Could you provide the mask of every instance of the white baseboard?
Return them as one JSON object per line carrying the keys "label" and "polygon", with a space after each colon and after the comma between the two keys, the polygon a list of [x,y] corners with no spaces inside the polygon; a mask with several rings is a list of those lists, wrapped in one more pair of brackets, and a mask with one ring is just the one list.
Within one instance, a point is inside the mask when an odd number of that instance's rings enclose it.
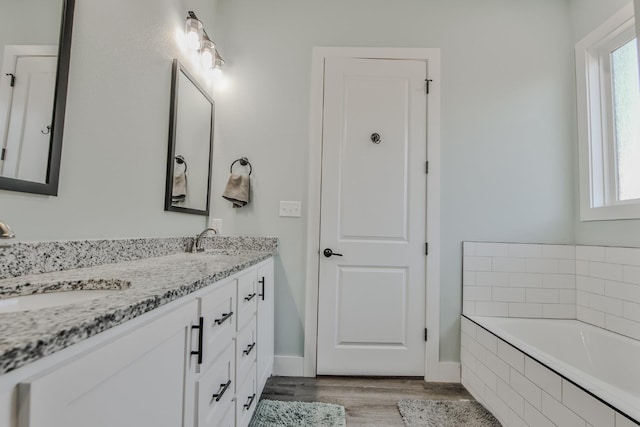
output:
{"label": "white baseboard", "polygon": [[439,362],[439,382],[461,383],[461,362]]}
{"label": "white baseboard", "polygon": [[304,358],[300,356],[280,356],[276,355],[274,358],[273,376],[304,376]]}
{"label": "white baseboard", "polygon": [[[273,376],[289,376],[291,377],[304,376],[304,358],[300,356],[280,356],[276,355],[274,358]],[[438,367],[439,369],[437,382],[461,383],[461,362],[439,362]]]}

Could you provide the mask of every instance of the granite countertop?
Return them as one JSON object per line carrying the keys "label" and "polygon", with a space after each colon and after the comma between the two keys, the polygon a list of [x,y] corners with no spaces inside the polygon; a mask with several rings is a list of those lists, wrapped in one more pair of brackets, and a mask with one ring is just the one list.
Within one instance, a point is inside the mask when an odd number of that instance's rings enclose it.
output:
{"label": "granite countertop", "polygon": [[14,296],[63,290],[96,289],[116,289],[114,293],[88,301],[30,311],[0,314],[0,375],[11,371],[143,314],[213,283],[275,255],[274,251],[254,251],[212,250],[197,254],[182,253],[152,258],[49,273],[29,275],[0,280],[0,300]]}

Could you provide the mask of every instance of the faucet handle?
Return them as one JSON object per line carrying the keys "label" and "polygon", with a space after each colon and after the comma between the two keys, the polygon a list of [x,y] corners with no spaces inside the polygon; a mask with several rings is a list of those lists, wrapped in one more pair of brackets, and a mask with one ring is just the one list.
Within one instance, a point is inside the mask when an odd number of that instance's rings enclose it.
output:
{"label": "faucet handle", "polygon": [[188,238],[188,239],[186,243],[186,252],[189,253],[193,253],[195,248],[195,244],[196,238]]}
{"label": "faucet handle", "polygon": [[10,239],[15,238],[15,234],[12,232],[11,227],[7,224],[1,221],[0,222],[0,238],[3,239]]}

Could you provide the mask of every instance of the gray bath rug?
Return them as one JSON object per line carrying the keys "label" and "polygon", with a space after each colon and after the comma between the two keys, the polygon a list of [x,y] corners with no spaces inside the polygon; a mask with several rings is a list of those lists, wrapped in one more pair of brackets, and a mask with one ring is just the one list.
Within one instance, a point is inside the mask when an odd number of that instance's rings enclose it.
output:
{"label": "gray bath rug", "polygon": [[501,427],[501,424],[482,405],[475,401],[465,400],[450,401],[444,400],[411,400],[405,399],[399,401],[397,405],[406,427]]}
{"label": "gray bath rug", "polygon": [[299,402],[264,400],[260,401],[248,427],[309,427],[313,426],[324,427],[346,427],[345,411],[344,407],[338,405],[315,402]]}

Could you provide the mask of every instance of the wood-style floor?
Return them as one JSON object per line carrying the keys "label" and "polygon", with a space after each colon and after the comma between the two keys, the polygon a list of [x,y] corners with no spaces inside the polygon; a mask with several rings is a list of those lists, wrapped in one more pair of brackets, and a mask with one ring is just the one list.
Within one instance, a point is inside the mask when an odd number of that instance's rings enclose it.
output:
{"label": "wood-style floor", "polygon": [[407,398],[412,399],[440,399],[444,400],[459,399],[473,399],[461,384],[435,383],[427,383],[421,378],[384,378],[354,377],[322,377],[312,378],[290,377],[272,377],[268,381],[260,399],[295,401],[312,401],[339,404],[345,407],[348,427],[356,426],[381,427],[405,427],[396,405],[398,400]]}

